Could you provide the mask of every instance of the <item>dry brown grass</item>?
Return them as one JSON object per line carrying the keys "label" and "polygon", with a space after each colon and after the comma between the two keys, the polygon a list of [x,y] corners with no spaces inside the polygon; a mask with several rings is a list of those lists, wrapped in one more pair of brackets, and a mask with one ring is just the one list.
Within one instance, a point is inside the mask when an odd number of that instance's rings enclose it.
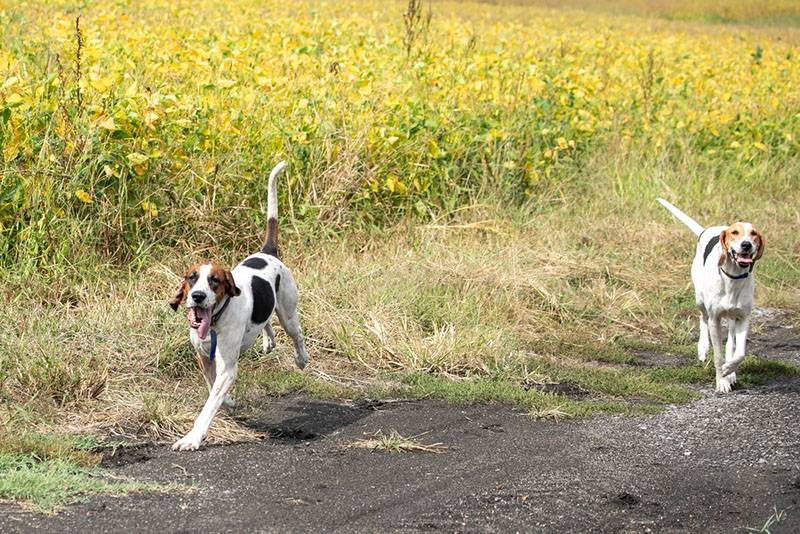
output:
{"label": "dry brown grass", "polygon": [[438,454],[446,451],[448,449],[441,443],[424,444],[416,440],[424,434],[410,437],[404,437],[395,430],[391,430],[387,435],[380,430],[368,438],[356,440],[348,444],[346,448],[355,448],[368,449],[372,451],[401,452],[425,452]]}

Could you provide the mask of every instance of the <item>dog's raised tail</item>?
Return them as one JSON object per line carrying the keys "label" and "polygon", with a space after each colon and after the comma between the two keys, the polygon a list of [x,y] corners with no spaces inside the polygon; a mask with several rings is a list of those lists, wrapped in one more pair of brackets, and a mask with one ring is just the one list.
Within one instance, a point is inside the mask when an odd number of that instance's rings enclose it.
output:
{"label": "dog's raised tail", "polygon": [[704,231],[704,227],[685,213],[667,201],[661,198],[655,199],[676,217],[676,218],[683,223],[698,236]]}
{"label": "dog's raised tail", "polygon": [[268,186],[267,213],[267,234],[265,242],[262,248],[263,253],[278,257],[278,207],[277,184],[277,177],[286,166],[285,162],[281,160],[272,170],[269,177]]}

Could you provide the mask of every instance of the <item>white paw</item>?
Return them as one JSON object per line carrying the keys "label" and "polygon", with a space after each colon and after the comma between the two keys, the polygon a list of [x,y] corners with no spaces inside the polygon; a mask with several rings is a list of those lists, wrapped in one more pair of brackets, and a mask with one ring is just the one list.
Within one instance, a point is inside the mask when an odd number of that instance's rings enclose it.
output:
{"label": "white paw", "polygon": [[[725,363],[722,367],[722,375],[725,376],[729,376],[730,374],[735,372],[738,366],[734,365],[730,363]],[[735,377],[734,380],[735,382]]]}
{"label": "white paw", "polygon": [[728,378],[719,375],[716,379],[716,392],[721,393],[729,393],[731,390],[731,384]]}
{"label": "white paw", "polygon": [[298,368],[303,369],[307,365],[308,359],[308,354],[304,352],[302,354],[298,353],[295,354],[295,361]]}
{"label": "white paw", "polygon": [[268,354],[269,353],[276,347],[275,341],[272,339],[268,337],[267,337],[263,339],[262,348],[263,346],[263,351]]}
{"label": "white paw", "polygon": [[737,381],[736,374],[737,373],[733,372],[726,377],[730,385],[732,385],[736,384]]}
{"label": "white paw", "polygon": [[236,404],[235,400],[230,396],[226,395],[223,401],[223,405],[227,408],[234,408]]}
{"label": "white paw", "polygon": [[193,432],[189,432],[188,434],[176,442],[172,446],[172,451],[191,451],[198,450],[203,438]]}
{"label": "white paw", "polygon": [[705,362],[707,358],[706,353],[701,352],[699,353],[698,354],[698,360],[701,362]]}

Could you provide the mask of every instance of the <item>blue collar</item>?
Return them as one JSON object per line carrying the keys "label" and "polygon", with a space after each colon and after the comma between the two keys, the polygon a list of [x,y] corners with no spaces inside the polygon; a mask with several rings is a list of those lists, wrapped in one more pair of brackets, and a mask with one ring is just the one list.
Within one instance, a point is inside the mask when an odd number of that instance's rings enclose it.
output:
{"label": "blue collar", "polygon": [[209,355],[209,360],[212,361],[214,360],[216,351],[217,343],[217,334],[213,327],[227,307],[231,299],[229,296],[220,309],[212,316],[211,323],[212,327],[210,331],[211,341],[211,345]]}

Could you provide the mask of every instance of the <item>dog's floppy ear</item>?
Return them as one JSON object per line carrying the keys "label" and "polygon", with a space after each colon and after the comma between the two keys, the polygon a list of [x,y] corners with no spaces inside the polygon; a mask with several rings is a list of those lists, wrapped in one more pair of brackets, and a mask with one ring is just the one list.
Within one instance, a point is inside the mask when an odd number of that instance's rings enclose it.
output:
{"label": "dog's floppy ear", "polygon": [[238,296],[242,293],[236,285],[231,272],[226,270],[225,273],[225,289],[227,294],[232,297]]}
{"label": "dog's floppy ear", "polygon": [[186,284],[185,280],[182,280],[177,289],[173,297],[169,300],[169,304],[175,312],[178,308],[183,301],[184,301],[186,297]]}
{"label": "dog's floppy ear", "polygon": [[756,255],[753,259],[754,261],[758,260],[762,257],[765,247],[765,240],[763,234],[758,230],[754,230],[756,233],[755,239],[757,242],[758,251]]}
{"label": "dog's floppy ear", "polygon": [[720,235],[719,242],[721,245],[721,250],[719,259],[718,264],[721,268],[723,266],[726,260],[729,253],[729,248],[727,242],[726,243],[728,229],[724,229]]}

